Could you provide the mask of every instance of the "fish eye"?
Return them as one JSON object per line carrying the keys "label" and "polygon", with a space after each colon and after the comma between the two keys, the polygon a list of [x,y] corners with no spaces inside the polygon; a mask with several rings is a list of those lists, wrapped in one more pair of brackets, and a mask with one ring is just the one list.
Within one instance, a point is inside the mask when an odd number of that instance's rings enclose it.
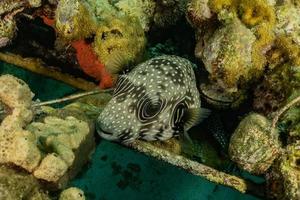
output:
{"label": "fish eye", "polygon": [[178,126],[182,126],[183,125],[186,112],[187,106],[184,102],[179,102],[175,107],[175,108],[172,115],[173,116],[172,119],[172,123],[174,127]]}
{"label": "fish eye", "polygon": [[160,98],[157,102],[153,103],[149,97],[143,97],[145,98],[141,98],[137,104],[137,111],[136,109],[138,119],[143,122],[144,121],[152,119],[158,115],[163,109],[165,103]]}

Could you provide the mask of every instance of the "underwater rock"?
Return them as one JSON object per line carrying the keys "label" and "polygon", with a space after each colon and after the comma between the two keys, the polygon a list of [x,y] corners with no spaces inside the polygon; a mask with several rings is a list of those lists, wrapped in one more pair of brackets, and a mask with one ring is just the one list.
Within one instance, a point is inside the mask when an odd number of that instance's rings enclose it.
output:
{"label": "underwater rock", "polygon": [[146,38],[143,30],[138,20],[132,17],[124,16],[116,18],[118,17],[105,19],[102,23],[100,23],[95,37],[95,41],[93,45],[95,52],[101,60],[105,65],[107,70],[111,73],[117,73],[123,70],[125,66],[127,66],[130,64],[134,64],[141,60],[143,55],[146,44]]}
{"label": "underwater rock", "polygon": [[265,173],[267,169],[271,166],[274,160],[278,157],[280,150],[280,144],[276,130],[273,136],[273,131],[271,131],[271,123],[264,116],[254,113],[252,113],[245,117],[240,123],[236,129],[231,137],[229,147],[229,155],[232,161],[236,162],[238,166],[242,169],[255,174],[261,174]]}
{"label": "underwater rock", "polygon": [[51,199],[48,195],[46,191],[42,190],[40,185],[36,178],[35,178],[31,175],[27,173],[14,170],[6,166],[2,165],[0,165],[0,199],[7,200],[49,200]]}
{"label": "underwater rock", "polygon": [[59,200],[85,200],[84,192],[81,190],[77,188],[73,187],[69,188],[63,191],[60,195]]}

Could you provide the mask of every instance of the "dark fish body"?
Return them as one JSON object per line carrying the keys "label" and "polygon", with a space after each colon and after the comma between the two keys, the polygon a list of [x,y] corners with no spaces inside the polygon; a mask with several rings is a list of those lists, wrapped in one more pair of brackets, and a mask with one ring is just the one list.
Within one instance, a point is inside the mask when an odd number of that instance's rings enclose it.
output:
{"label": "dark fish body", "polygon": [[130,73],[120,76],[117,82],[113,97],[102,112],[97,121],[97,132],[105,139],[128,143],[138,138],[151,141],[156,140],[166,140],[174,136],[184,132],[196,124],[200,116],[200,97],[196,86],[196,82],[192,63],[186,59],[176,56],[164,55],[149,60],[136,66]]}

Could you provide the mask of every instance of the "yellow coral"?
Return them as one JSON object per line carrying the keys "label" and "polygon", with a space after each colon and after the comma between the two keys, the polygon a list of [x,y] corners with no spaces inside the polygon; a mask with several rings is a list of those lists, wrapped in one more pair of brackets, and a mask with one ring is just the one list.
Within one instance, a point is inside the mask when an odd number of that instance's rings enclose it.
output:
{"label": "yellow coral", "polygon": [[274,9],[272,6],[268,5],[267,1],[263,0],[241,0],[238,7],[238,12],[243,23],[249,26],[254,26],[262,23],[263,22],[268,22],[268,23],[273,25],[275,24],[275,20],[276,18]]}
{"label": "yellow coral", "polygon": [[209,2],[209,6],[214,12],[218,13],[222,10],[224,9],[235,10],[237,4],[239,0],[210,0]]}
{"label": "yellow coral", "polygon": [[139,22],[136,18],[125,16],[116,18],[116,17],[109,18],[100,24],[95,37],[94,48],[95,52],[101,60],[105,65],[107,70],[108,70],[112,73],[117,73],[126,65],[134,63],[138,61],[142,57],[146,44],[146,40],[144,32]]}
{"label": "yellow coral", "polygon": [[[275,38],[275,35],[270,27],[270,25],[266,23],[264,23],[256,27],[256,32],[255,34],[257,39],[256,40],[253,45],[252,56],[252,62],[256,67],[257,68],[262,69],[265,65],[267,60],[266,59],[265,55],[266,51],[270,49],[270,47],[273,42]],[[253,72],[256,73],[258,72]],[[259,75],[261,74],[256,74]]]}
{"label": "yellow coral", "polygon": [[58,35],[66,41],[83,39],[88,37],[95,32],[96,28],[96,21],[89,10],[89,6],[78,0],[64,0],[60,1],[57,8],[55,20],[55,25]]}
{"label": "yellow coral", "polygon": [[275,47],[272,51],[272,53],[270,57],[269,58],[269,62],[274,65],[277,65],[283,63],[290,63],[291,65],[300,66],[300,47],[296,44],[294,42],[292,39],[292,38],[284,36],[279,36],[278,38],[277,36],[275,43]]}

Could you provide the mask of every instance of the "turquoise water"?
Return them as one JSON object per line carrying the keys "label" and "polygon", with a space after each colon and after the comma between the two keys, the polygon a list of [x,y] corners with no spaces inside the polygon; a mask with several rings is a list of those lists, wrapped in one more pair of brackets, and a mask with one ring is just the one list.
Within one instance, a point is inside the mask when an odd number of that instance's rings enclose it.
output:
{"label": "turquoise water", "polygon": [[[97,147],[91,161],[71,183],[72,186],[77,186],[83,189],[88,199],[95,200],[134,199],[156,200],[160,199],[185,200],[227,199],[234,200],[255,200],[256,198],[249,195],[245,195],[229,188],[211,183],[199,177],[190,174],[180,169],[163,162],[113,143],[105,141],[101,141]],[[22,79],[28,83],[38,99],[45,100],[61,97],[72,93],[77,90],[60,82],[37,75],[11,65],[5,64],[0,62],[0,74],[7,73],[12,74]]]}

